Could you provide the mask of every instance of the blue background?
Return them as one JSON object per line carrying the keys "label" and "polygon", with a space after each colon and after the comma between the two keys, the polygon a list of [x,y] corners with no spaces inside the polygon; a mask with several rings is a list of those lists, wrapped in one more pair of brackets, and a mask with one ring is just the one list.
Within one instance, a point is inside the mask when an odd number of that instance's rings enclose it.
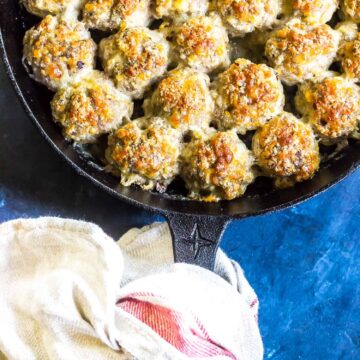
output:
{"label": "blue background", "polygon": [[[229,256],[240,262],[260,299],[260,324],[265,346],[267,359],[360,359],[360,298],[359,294],[360,266],[359,226],[360,222],[360,170],[325,193],[299,206],[270,215],[233,222],[226,232],[222,246]],[[27,117],[12,90],[0,63],[0,222],[21,217],[32,217],[52,215],[88,220],[97,223],[108,233],[116,238],[133,226],[142,226],[162,218],[116,200],[101,191],[79,176],[60,159],[40,136]]]}

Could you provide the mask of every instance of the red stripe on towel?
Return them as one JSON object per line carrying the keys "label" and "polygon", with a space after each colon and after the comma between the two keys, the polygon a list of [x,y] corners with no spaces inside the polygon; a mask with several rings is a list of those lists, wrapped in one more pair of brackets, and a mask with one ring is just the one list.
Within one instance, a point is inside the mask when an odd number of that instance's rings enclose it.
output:
{"label": "red stripe on towel", "polygon": [[[135,317],[148,326],[166,341],[188,357],[209,358],[222,355],[235,360],[237,359],[232,353],[215,342],[211,339],[204,327],[194,315],[184,316],[181,312],[175,311],[166,307],[138,298],[139,294],[134,294],[119,300],[117,304],[122,309]],[[146,294],[147,297],[151,296],[155,297],[154,295]]]}
{"label": "red stripe on towel", "polygon": [[252,308],[258,303],[258,299],[256,297],[250,304],[250,308]]}

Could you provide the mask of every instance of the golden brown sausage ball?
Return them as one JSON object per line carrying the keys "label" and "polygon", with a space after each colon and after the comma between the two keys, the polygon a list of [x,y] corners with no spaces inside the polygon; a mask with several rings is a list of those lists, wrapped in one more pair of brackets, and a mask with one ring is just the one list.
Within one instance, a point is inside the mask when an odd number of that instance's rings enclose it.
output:
{"label": "golden brown sausage ball", "polygon": [[230,200],[242,196],[246,190],[247,186],[254,180],[254,175],[252,170],[253,160],[251,153],[233,131],[225,132],[213,132],[208,135],[202,134],[198,134],[197,138],[186,145],[182,155],[182,169],[181,174],[190,193],[190,198],[206,201]]}
{"label": "golden brown sausage ball", "polygon": [[232,36],[243,36],[247,33],[253,32],[255,30],[262,30],[270,28],[276,22],[276,18],[280,11],[281,7],[281,0],[213,0],[212,7],[215,11],[219,13],[225,25]]}
{"label": "golden brown sausage ball", "polygon": [[244,133],[249,130],[253,130],[265,124],[270,118],[275,116],[281,112],[284,105],[285,99],[282,86],[274,70],[263,64],[255,64],[246,59],[239,58],[224,72],[219,75],[213,86],[213,95],[215,102],[215,116],[219,129],[236,129],[239,133]]}
{"label": "golden brown sausage ball", "polygon": [[341,8],[343,13],[347,19],[351,20],[357,23],[360,23],[360,0],[342,0],[342,4]]}
{"label": "golden brown sausage ball", "polygon": [[161,33],[147,28],[129,28],[121,30],[116,34],[102,40],[100,44],[100,56],[106,73],[114,80],[117,87],[123,92],[135,98],[140,98],[149,87],[154,82],[165,73],[169,62],[169,45]]}
{"label": "golden brown sausage ball", "polygon": [[55,121],[62,125],[65,138],[84,143],[95,141],[98,136],[109,132],[117,128],[122,124],[124,119],[128,118],[132,115],[133,105],[129,97],[121,93],[105,75],[98,71],[93,71],[81,78],[60,89],[55,95],[51,103],[53,117]]}
{"label": "golden brown sausage ball", "polygon": [[27,11],[37,16],[44,17],[47,15],[56,15],[62,13],[66,10],[69,10],[70,13],[77,13],[83,0],[20,0],[21,4],[23,4]]}
{"label": "golden brown sausage ball", "polygon": [[281,79],[288,85],[293,85],[321,74],[325,70],[329,68],[336,55],[340,38],[340,34],[326,25],[311,26],[304,23],[297,19],[294,19],[282,27],[274,31],[266,42],[265,53],[271,65],[275,68]]}
{"label": "golden brown sausage ball", "polygon": [[355,81],[360,81],[360,33],[357,32],[354,37],[348,40],[343,41],[340,46],[338,54],[339,59],[341,63],[342,68],[348,78],[352,79]]}
{"label": "golden brown sausage ball", "polygon": [[255,161],[259,167],[263,170],[266,175],[274,177],[278,179],[278,186],[286,184],[285,180],[298,182],[306,180],[312,177],[318,169],[320,160],[319,150],[317,141],[310,125],[304,123],[289,113],[284,112],[271,120],[256,132],[253,138],[252,145],[253,152],[255,156]]}
{"label": "golden brown sausage ball", "polygon": [[178,159],[180,151],[180,134],[175,130],[164,120],[160,118],[142,118],[130,122],[116,130],[109,138],[109,146],[107,150],[107,159],[110,164],[113,171],[121,176],[121,185],[128,186],[135,184],[140,185],[144,190],[149,190],[154,188],[163,189],[168,185],[179,172]]}
{"label": "golden brown sausage ball", "polygon": [[27,31],[24,38],[24,59],[31,68],[35,80],[45,85],[50,89],[55,90],[69,82],[74,76],[82,73],[86,73],[94,67],[95,61],[96,45],[92,39],[84,24],[75,20],[66,20],[48,15],[36,26]]}
{"label": "golden brown sausage ball", "polygon": [[82,13],[84,22],[91,28],[103,30],[117,30],[124,21],[128,27],[143,26],[148,26],[151,17],[150,12],[150,0],[86,0],[85,4],[84,4]]}
{"label": "golden brown sausage ball", "polygon": [[288,16],[293,16],[299,18],[303,21],[307,22],[311,24],[324,24],[330,20],[337,9],[339,2],[338,0],[285,0],[283,7],[284,9],[284,13]]}
{"label": "golden brown sausage ball", "polygon": [[172,71],[161,81],[149,99],[145,100],[144,105],[145,115],[151,114],[162,117],[167,120],[172,127],[186,130],[193,126],[203,127],[209,124],[210,118],[214,107],[208,86],[210,81],[209,77],[205,74],[189,68],[180,68]]}
{"label": "golden brown sausage ball", "polygon": [[297,110],[305,116],[305,120],[311,124],[315,130],[321,137],[333,139],[349,135],[356,130],[358,121],[360,118],[360,90],[353,82],[338,76],[306,82],[301,86],[295,99]]}
{"label": "golden brown sausage ball", "polygon": [[166,18],[178,21],[184,20],[191,17],[203,15],[207,12],[208,8],[208,0],[154,0],[153,5],[153,14],[156,19]]}
{"label": "golden brown sausage ball", "polygon": [[191,18],[183,23],[172,26],[166,24],[162,25],[162,29],[172,41],[174,57],[175,62],[182,65],[189,66],[197,70],[205,72],[209,72],[227,67],[230,63],[229,54],[229,39],[226,31],[219,16],[213,14],[209,16],[202,16]]}

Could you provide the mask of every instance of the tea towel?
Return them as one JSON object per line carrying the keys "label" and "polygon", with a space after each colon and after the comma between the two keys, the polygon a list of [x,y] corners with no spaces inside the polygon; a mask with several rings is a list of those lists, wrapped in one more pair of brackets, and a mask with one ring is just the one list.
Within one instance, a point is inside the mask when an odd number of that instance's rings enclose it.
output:
{"label": "tea towel", "polygon": [[257,298],[238,264],[232,261],[220,250],[217,256],[215,273],[192,265],[174,263],[170,232],[166,223],[157,223],[141,229],[132,229],[116,242],[94,224],[55,217],[12,221],[0,226],[0,359],[30,360],[115,359],[161,360],[204,359],[232,359],[255,360],[263,358],[263,349],[257,321]]}

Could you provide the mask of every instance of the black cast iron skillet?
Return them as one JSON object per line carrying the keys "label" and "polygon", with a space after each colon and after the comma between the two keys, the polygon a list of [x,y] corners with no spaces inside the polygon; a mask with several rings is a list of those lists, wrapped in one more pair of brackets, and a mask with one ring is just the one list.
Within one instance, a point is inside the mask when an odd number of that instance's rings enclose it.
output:
{"label": "black cast iron skillet", "polygon": [[26,72],[22,64],[22,40],[25,30],[40,20],[27,14],[19,5],[19,0],[0,0],[0,47],[6,68],[13,85],[27,112],[43,136],[56,151],[81,175],[85,176],[98,186],[115,197],[145,209],[150,210],[165,216],[168,221],[172,232],[174,243],[174,252],[176,261],[196,264],[209,269],[213,268],[217,248],[226,225],[230,220],[243,218],[267,213],[292,206],[312,197],[333,185],[354,171],[360,164],[360,143],[352,140],[348,147],[327,160],[312,180],[299,184],[292,188],[283,190],[274,190],[268,180],[259,178],[249,189],[244,198],[216,203],[208,203],[186,200],[167,194],[162,194],[147,192],[135,187],[119,187],[117,179],[102,170],[99,166],[75,149],[71,144],[64,140],[60,128],[52,122],[49,104],[52,94],[43,87],[32,80]]}

